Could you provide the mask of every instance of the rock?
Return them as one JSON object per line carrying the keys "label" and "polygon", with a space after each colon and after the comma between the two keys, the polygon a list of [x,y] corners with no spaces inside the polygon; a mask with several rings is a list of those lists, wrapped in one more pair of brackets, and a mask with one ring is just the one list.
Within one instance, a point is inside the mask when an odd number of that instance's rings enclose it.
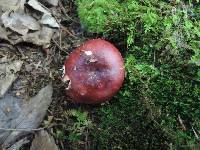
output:
{"label": "rock", "polygon": [[57,145],[56,145],[54,140],[52,136],[49,135],[47,131],[42,130],[40,131],[39,132],[35,134],[35,138],[32,143],[31,148],[30,150],[58,150],[58,149]]}

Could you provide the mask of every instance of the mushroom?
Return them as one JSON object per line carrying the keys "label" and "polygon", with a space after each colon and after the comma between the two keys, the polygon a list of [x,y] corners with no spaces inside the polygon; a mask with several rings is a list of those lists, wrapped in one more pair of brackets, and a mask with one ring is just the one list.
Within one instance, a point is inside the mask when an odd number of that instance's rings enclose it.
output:
{"label": "mushroom", "polygon": [[68,87],[66,88],[67,94],[71,97],[73,102],[79,103],[92,104],[100,103],[104,102],[110,98],[115,95],[122,85],[124,78],[125,72],[123,59],[118,49],[113,45],[107,41],[100,39],[94,39],[86,42],[81,46],[75,49],[69,56],[66,60],[64,66],[64,75],[62,79],[63,81],[68,83]]}

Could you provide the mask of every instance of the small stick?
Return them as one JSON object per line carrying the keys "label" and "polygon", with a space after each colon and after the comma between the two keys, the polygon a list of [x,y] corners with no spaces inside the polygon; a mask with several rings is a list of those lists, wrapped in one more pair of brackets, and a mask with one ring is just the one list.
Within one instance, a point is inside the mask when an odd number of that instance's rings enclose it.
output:
{"label": "small stick", "polygon": [[181,126],[184,131],[186,131],[187,130],[184,124],[182,119],[181,119],[180,115],[178,115],[178,119]]}
{"label": "small stick", "polygon": [[197,133],[194,129],[192,125],[192,129],[194,133],[197,140],[199,141],[200,139]]}
{"label": "small stick", "polygon": [[63,26],[61,26],[62,30],[63,30],[68,33],[68,34],[74,38],[78,38],[74,35],[68,30]]}
{"label": "small stick", "polygon": [[45,128],[29,129],[27,128],[20,128],[16,129],[12,128],[0,128],[0,130],[7,131],[26,131],[24,132],[37,131],[44,130]]}
{"label": "small stick", "polygon": [[69,53],[65,51],[64,51],[62,47],[58,44],[56,40],[52,38],[52,40],[56,45],[59,49],[67,54]]}
{"label": "small stick", "polygon": [[69,16],[65,10],[64,6],[63,6],[61,1],[59,1],[59,5],[61,9],[61,10],[67,18],[77,23],[77,21],[73,19]]}
{"label": "small stick", "polygon": [[47,127],[37,128],[30,129],[28,128],[0,128],[0,132],[1,130],[4,131],[22,131],[26,132],[37,131],[41,131],[42,130],[51,128],[55,126],[59,126],[59,124],[55,125],[56,124],[52,125],[51,125]]}

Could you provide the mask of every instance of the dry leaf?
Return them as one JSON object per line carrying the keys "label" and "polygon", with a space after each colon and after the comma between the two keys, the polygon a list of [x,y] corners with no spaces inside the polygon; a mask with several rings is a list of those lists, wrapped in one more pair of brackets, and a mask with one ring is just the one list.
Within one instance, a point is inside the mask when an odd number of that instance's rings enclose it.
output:
{"label": "dry leaf", "polygon": [[30,150],[58,150],[58,149],[57,145],[56,145],[54,140],[52,136],[47,133],[49,132],[42,130],[37,133],[36,134],[35,138],[32,143]]}
{"label": "dry leaf", "polygon": [[[9,119],[1,125],[1,122],[0,124],[0,128],[6,128],[17,129],[12,131],[6,130],[0,130],[0,149],[3,149],[11,146],[16,140],[21,138],[23,136],[32,133],[31,129],[37,128],[39,126],[43,119],[50,104],[52,100],[52,96],[53,90],[51,85],[49,85],[42,89],[41,89],[37,95],[24,104],[18,110],[18,114],[16,111],[17,116],[11,119],[7,118]],[[8,99],[0,99],[0,109],[1,107],[1,103],[7,103],[6,100]],[[11,109],[12,110],[14,114],[15,112],[12,106]],[[16,130],[18,129],[23,129],[27,131],[20,130]],[[17,103],[14,100],[13,103]]]}
{"label": "dry leaf", "polygon": [[16,73],[17,72],[20,70],[23,63],[24,62],[17,60],[19,61],[15,61],[11,63],[4,63],[0,64],[0,97],[3,97],[4,95],[11,85],[15,80],[17,78]]}
{"label": "dry leaf", "polygon": [[[51,39],[54,34],[55,29],[52,29],[48,27],[59,28],[59,25],[56,20],[52,15],[49,9],[36,0],[30,0],[26,3],[37,11],[42,12],[41,17],[40,15],[38,19],[32,18],[31,14],[26,14],[24,11],[24,4],[26,0],[0,0],[0,17],[1,15],[0,24],[0,34],[1,32],[0,38],[8,41],[12,44],[17,44],[21,42],[25,42],[32,43],[36,45],[42,46],[45,48],[49,46],[50,42]],[[5,28],[7,28],[12,29],[8,31]],[[4,28],[1,25],[2,24],[6,27]],[[31,30],[33,32],[28,32]],[[5,12],[1,11],[4,10]]]}
{"label": "dry leaf", "polygon": [[0,33],[0,39],[8,40],[8,37],[9,33],[4,29],[6,28],[2,28],[0,25],[0,31],[1,35]]}
{"label": "dry leaf", "polygon": [[26,144],[30,142],[27,138],[23,138],[25,139],[20,139],[22,140],[18,141],[9,148],[6,150],[21,150],[21,147]]}
{"label": "dry leaf", "polygon": [[21,38],[23,38],[23,41],[29,42],[37,45],[43,45],[43,47],[48,47],[49,45],[54,32],[54,29],[47,27],[44,26],[41,30],[33,33],[28,33],[30,34],[25,35]]}
{"label": "dry leaf", "polygon": [[48,14],[44,14],[42,17],[41,21],[40,22],[45,25],[49,25],[50,27],[59,28],[59,25],[56,21],[52,16]]}
{"label": "dry leaf", "polygon": [[7,27],[20,34],[23,35],[27,34],[29,30],[39,30],[40,28],[40,26],[38,22],[32,17],[26,14],[22,13],[6,11],[2,16],[1,18],[3,23],[6,28],[7,28]]}
{"label": "dry leaf", "polygon": [[43,6],[45,5],[43,5],[39,2],[36,0],[29,0],[27,3],[27,4],[36,10],[37,10],[45,14],[51,14],[49,10],[48,11],[46,7]]}
{"label": "dry leaf", "polygon": [[58,0],[40,0],[41,2],[45,2],[53,6],[58,6]]}
{"label": "dry leaf", "polygon": [[27,0],[0,0],[0,6],[3,11],[10,10],[15,10],[13,11],[18,10],[24,10],[24,5],[26,1]]}
{"label": "dry leaf", "polygon": [[34,8],[34,9],[39,11],[43,13],[43,14],[42,18],[40,22],[43,24],[48,25],[51,27],[59,28],[59,24],[57,22],[54,17],[52,17],[51,13],[46,7],[36,0],[29,0],[27,4]]}

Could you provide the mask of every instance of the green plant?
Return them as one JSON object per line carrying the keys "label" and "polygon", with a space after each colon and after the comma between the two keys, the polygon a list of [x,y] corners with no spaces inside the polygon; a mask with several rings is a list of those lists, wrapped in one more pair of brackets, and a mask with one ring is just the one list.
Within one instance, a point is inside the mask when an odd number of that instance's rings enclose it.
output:
{"label": "green plant", "polygon": [[69,133],[68,140],[71,142],[75,142],[80,141],[82,136],[87,136],[87,130],[92,128],[93,125],[91,120],[88,117],[88,116],[87,112],[83,112],[79,110],[77,110],[73,109],[75,110],[70,110],[66,112],[67,116],[71,117],[75,117],[75,121],[71,127],[70,125],[68,129]]}
{"label": "green plant", "polygon": [[71,110],[64,111],[62,116],[64,120],[65,124],[61,124],[57,129],[56,127],[54,135],[57,139],[64,141],[67,141],[70,145],[69,147],[73,149],[79,149],[80,147],[84,147],[83,145],[88,142],[87,139],[89,140],[89,134],[90,136],[89,130],[92,130],[94,125],[93,124],[89,117],[87,112],[81,109],[69,109]]}
{"label": "green plant", "polygon": [[[125,54],[126,80],[122,90],[111,102],[111,104],[95,110],[100,120],[100,124],[96,127],[100,130],[94,131],[94,139],[97,145],[102,149],[109,149],[110,145],[114,149],[128,149],[132,148],[145,149],[157,149],[161,147],[166,150],[171,145],[175,147],[181,147],[181,145],[196,145],[196,138],[191,129],[193,125],[198,131],[200,130],[199,121],[200,112],[198,108],[200,101],[200,91],[199,87],[200,83],[199,79],[200,77],[200,20],[199,16],[200,5],[197,4],[198,1],[173,1],[169,2],[162,0],[128,0],[124,1],[114,0],[111,1],[105,0],[99,6],[99,1],[95,0],[91,2],[91,0],[83,1],[77,0],[78,10],[81,21],[88,31],[88,32],[103,33],[103,36],[110,39],[114,42],[125,41],[124,47],[127,47]],[[128,141],[122,139],[126,136]],[[153,132],[160,134],[153,134]]]}
{"label": "green plant", "polygon": [[[104,24],[108,22],[108,20],[107,16],[113,13],[113,10],[118,9],[115,7],[119,5],[118,4],[116,0],[109,0],[111,1],[103,0],[86,0],[88,1],[82,0],[77,0],[78,10],[79,10],[78,13],[82,23],[83,23],[84,27],[91,31],[96,32],[102,32],[106,29],[105,28]],[[84,17],[87,16],[89,17]],[[91,11],[88,11],[89,10]]]}
{"label": "green plant", "polygon": [[[198,63],[199,57],[199,40],[197,40],[200,36],[199,19],[194,15],[195,9],[192,7],[183,7],[187,5],[182,2],[177,2],[177,8],[168,3],[161,1],[156,0],[147,1],[129,0],[124,2],[120,2],[116,0],[109,1],[107,0],[100,1],[98,0],[89,0],[85,1],[77,0],[78,10],[79,15],[82,23],[90,32],[94,32],[111,34],[115,33],[116,35],[124,33],[126,36],[127,44],[130,48],[133,43],[135,47],[137,45],[141,48],[148,50],[148,55],[153,48],[155,52],[156,51],[160,51],[166,49],[170,54],[178,56],[178,54],[185,53],[186,50],[190,52],[192,51],[194,54],[191,58],[191,63]],[[136,39],[141,39],[137,42]],[[140,42],[143,45],[138,45]],[[116,38],[120,38],[117,35]]]}

